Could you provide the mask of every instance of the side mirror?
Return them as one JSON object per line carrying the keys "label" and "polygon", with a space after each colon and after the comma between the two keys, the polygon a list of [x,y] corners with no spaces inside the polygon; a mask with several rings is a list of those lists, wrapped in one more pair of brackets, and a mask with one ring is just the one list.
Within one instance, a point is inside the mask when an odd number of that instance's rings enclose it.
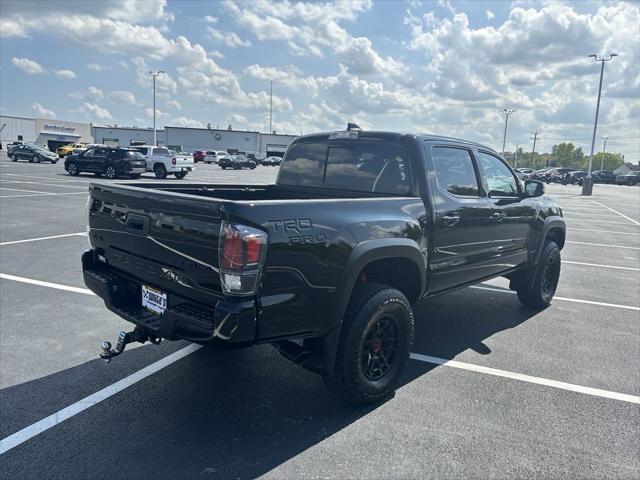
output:
{"label": "side mirror", "polygon": [[545,192],[545,187],[543,182],[535,180],[525,180],[525,197],[537,197],[542,196]]}

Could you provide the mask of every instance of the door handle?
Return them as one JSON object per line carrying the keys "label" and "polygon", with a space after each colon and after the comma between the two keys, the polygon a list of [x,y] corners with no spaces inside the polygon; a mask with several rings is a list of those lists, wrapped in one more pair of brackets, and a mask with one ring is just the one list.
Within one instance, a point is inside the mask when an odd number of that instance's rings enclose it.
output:
{"label": "door handle", "polygon": [[445,215],[441,218],[447,226],[453,226],[456,224],[460,221],[460,216],[458,215]]}
{"label": "door handle", "polygon": [[506,216],[507,215],[503,212],[496,212],[492,214],[492,218],[497,221],[502,221]]}

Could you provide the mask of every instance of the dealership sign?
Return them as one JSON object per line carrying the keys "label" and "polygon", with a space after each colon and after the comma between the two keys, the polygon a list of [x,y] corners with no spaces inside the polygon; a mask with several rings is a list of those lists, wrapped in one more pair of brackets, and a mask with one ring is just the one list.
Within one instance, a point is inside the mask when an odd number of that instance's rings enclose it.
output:
{"label": "dealership sign", "polygon": [[46,124],[43,126],[48,130],[63,132],[68,132],[70,133],[75,131],[75,128],[62,125]]}

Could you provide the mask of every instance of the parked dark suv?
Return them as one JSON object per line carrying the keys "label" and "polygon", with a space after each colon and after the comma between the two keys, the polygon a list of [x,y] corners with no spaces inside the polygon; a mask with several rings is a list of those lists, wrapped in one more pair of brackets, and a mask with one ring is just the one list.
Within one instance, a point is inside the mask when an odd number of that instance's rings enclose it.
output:
{"label": "parked dark suv", "polygon": [[602,183],[611,184],[615,183],[616,177],[611,170],[596,170],[591,173],[594,183]]}
{"label": "parked dark suv", "polygon": [[78,154],[69,154],[65,159],[64,165],[67,172],[71,175],[75,176],[82,172],[91,172],[98,176],[104,174],[107,178],[112,179],[122,175],[127,175],[133,178],[137,178],[146,171],[146,161],[144,156],[139,152],[133,149],[112,147],[92,147]]}
{"label": "parked dark suv", "polygon": [[247,158],[243,155],[232,155],[223,157],[218,160],[218,165],[223,169],[231,168],[232,169],[240,169],[244,168],[255,169],[256,167],[256,162]]}

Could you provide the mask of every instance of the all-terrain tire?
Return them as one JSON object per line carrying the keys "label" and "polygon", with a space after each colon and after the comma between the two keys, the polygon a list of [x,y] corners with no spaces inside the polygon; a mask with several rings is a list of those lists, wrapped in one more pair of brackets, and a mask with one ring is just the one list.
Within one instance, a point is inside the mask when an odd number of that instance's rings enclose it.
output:
{"label": "all-terrain tire", "polygon": [[333,371],[325,377],[326,385],[339,397],[349,404],[365,404],[378,402],[393,396],[399,383],[412,347],[414,332],[414,320],[412,308],[406,297],[398,290],[385,285],[372,283],[360,285],[355,289],[344,317],[344,322]]}
{"label": "all-terrain tire", "polygon": [[537,266],[531,269],[530,274],[515,287],[519,300],[523,305],[534,308],[542,308],[548,306],[551,302],[555,294],[559,279],[561,266],[561,261],[560,250],[557,244],[553,241],[548,241],[544,247]]}

